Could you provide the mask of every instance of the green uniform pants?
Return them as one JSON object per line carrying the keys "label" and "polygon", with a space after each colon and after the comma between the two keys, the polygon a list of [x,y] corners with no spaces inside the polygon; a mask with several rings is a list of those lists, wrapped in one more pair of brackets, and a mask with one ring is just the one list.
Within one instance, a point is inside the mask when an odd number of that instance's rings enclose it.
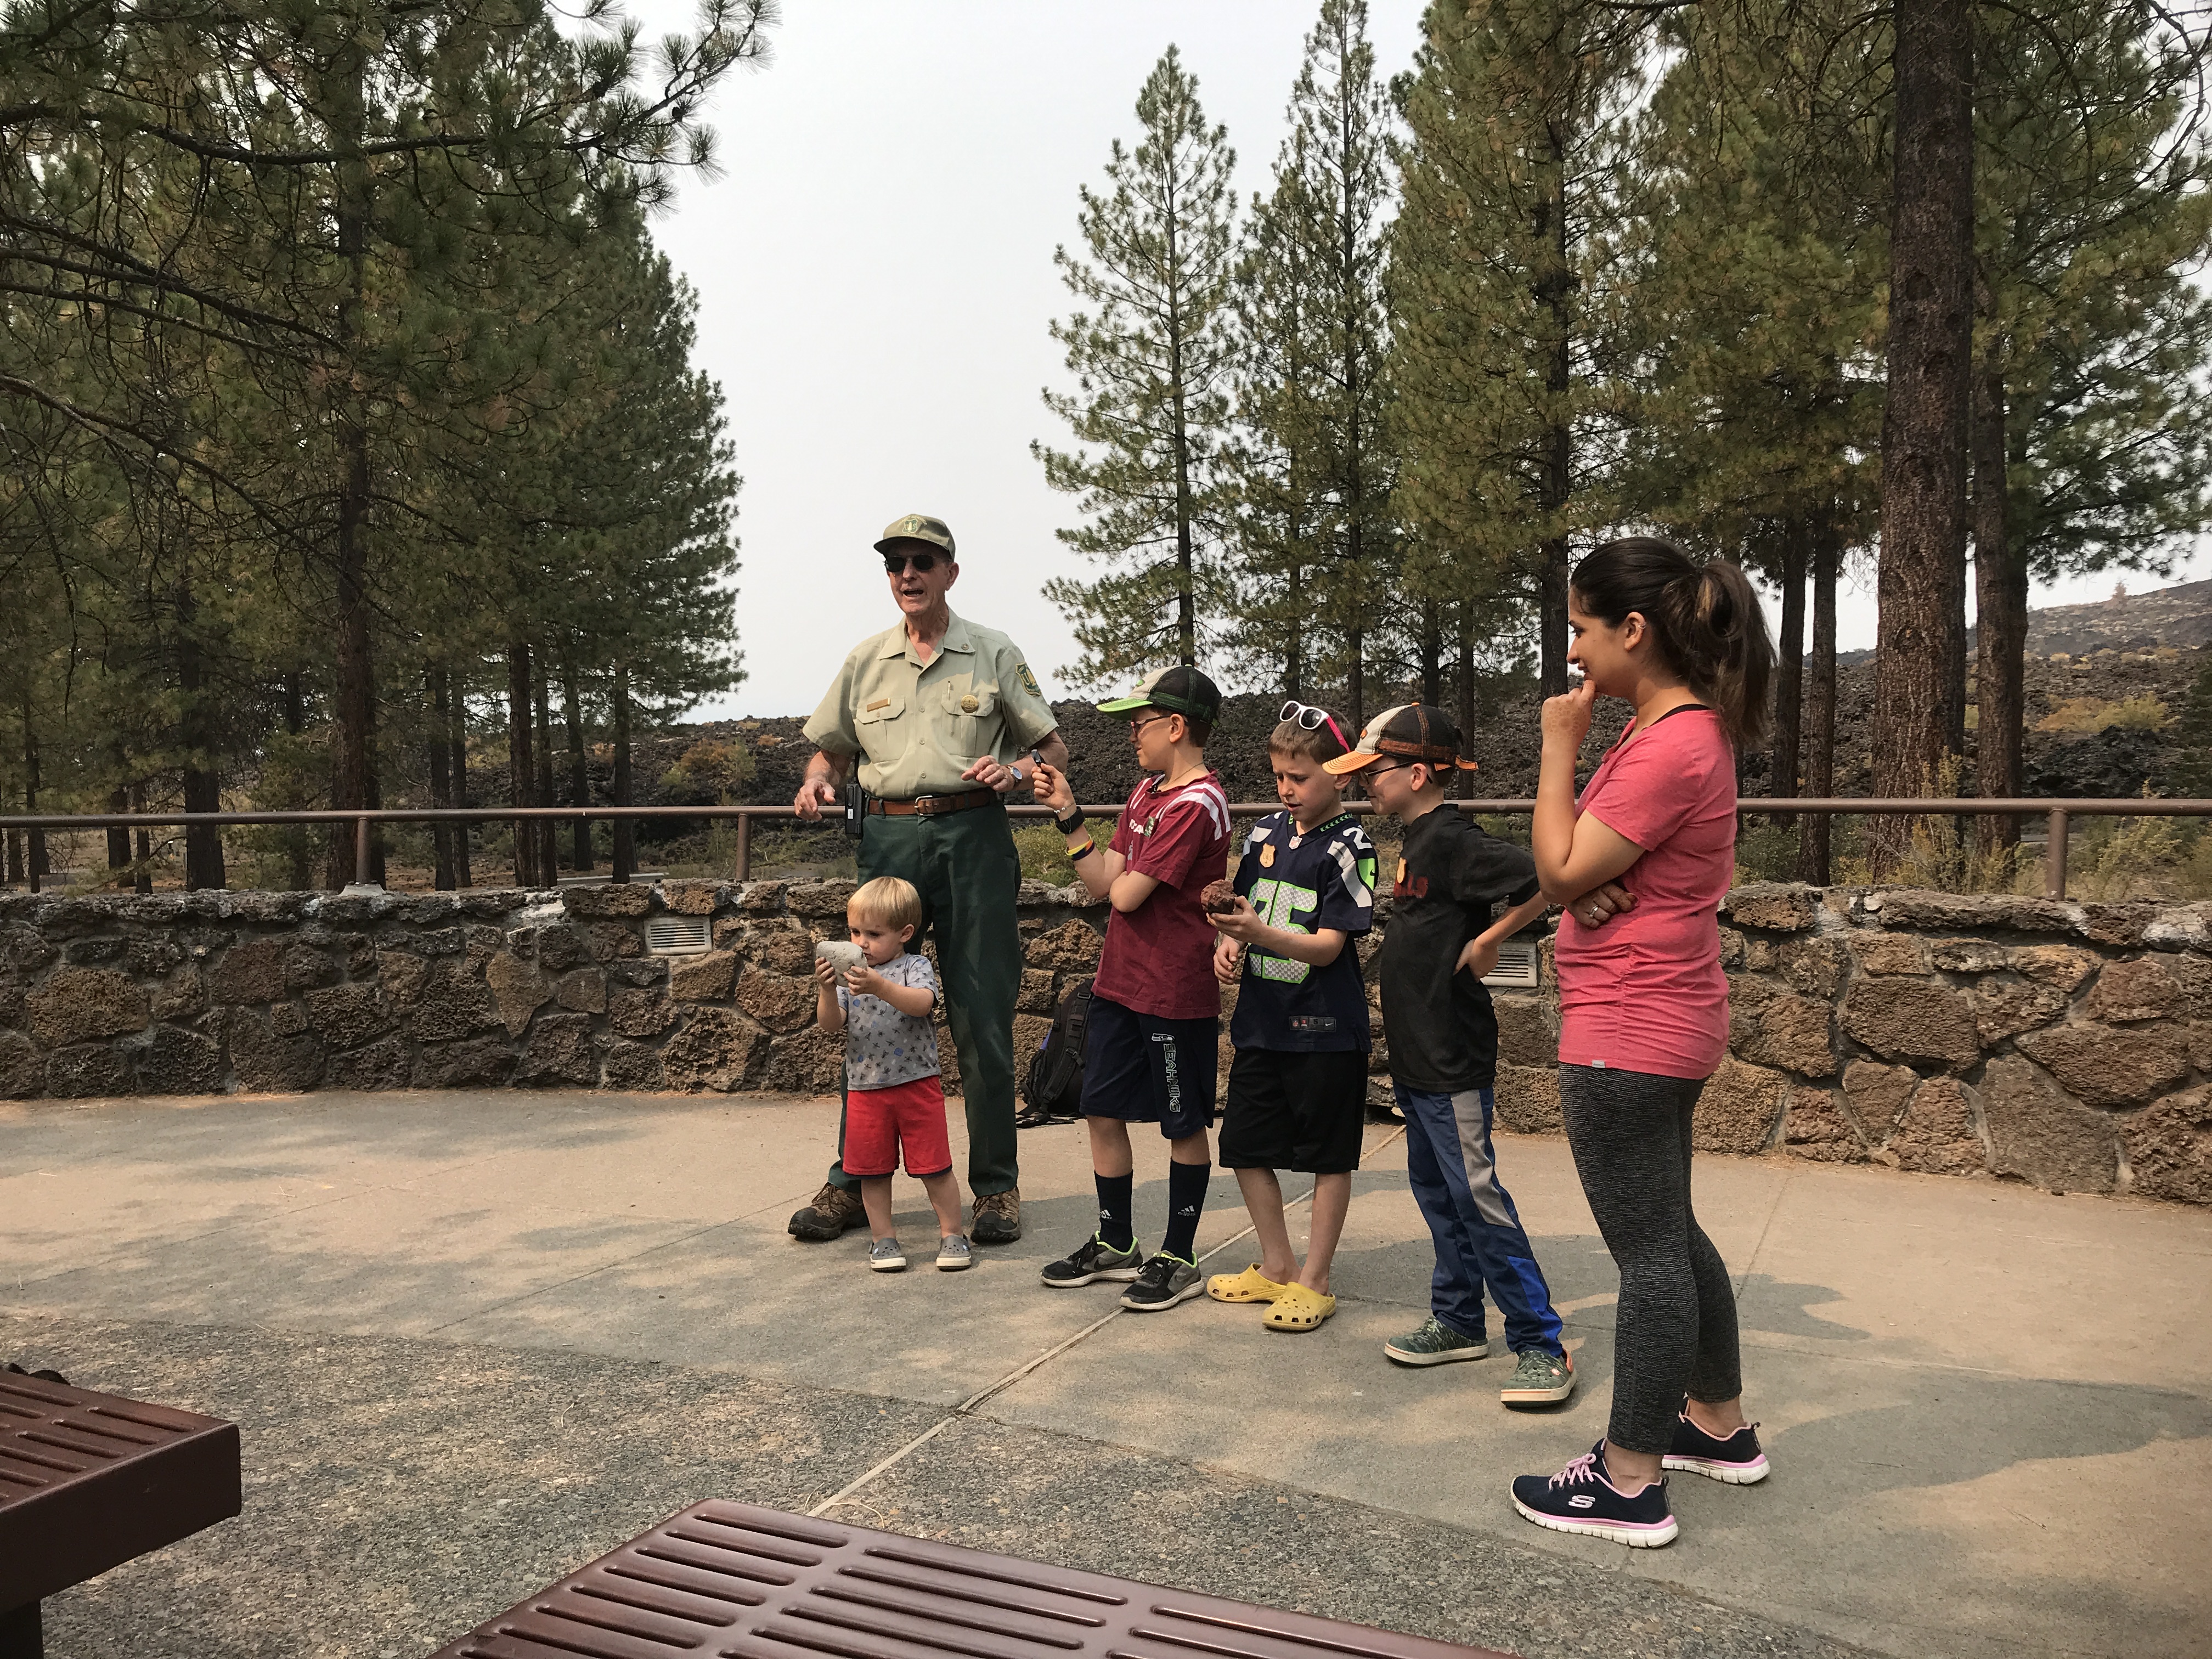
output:
{"label": "green uniform pants", "polygon": [[[925,908],[924,931],[933,935],[948,1024],[958,1056],[968,1127],[969,1187],[977,1197],[1009,1190],[1018,1185],[1016,1108],[1012,1026],[1024,962],[1017,921],[1019,861],[1004,808],[994,805],[934,817],[872,816],[866,817],[857,863],[862,880],[894,875],[915,885]],[[838,1160],[830,1168],[830,1182],[850,1192],[859,1182],[842,1170],[843,1121],[841,1115]]]}

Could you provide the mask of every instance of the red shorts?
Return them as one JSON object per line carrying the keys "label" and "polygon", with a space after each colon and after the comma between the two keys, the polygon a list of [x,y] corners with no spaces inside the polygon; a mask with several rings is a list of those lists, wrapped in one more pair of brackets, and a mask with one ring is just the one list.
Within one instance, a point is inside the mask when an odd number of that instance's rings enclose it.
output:
{"label": "red shorts", "polygon": [[948,1133],[945,1102],[941,1077],[933,1074],[889,1087],[848,1091],[842,1167],[854,1177],[887,1177],[894,1172],[902,1150],[907,1174],[919,1177],[949,1173],[952,1162]]}

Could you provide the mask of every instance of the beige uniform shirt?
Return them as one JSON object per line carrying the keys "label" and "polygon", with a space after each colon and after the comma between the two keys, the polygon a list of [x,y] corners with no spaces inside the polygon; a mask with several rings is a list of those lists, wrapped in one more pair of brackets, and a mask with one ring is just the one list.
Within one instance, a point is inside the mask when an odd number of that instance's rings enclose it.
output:
{"label": "beige uniform shirt", "polygon": [[851,653],[803,732],[823,752],[840,757],[859,756],[858,782],[872,794],[892,800],[976,787],[960,775],[978,759],[988,756],[1008,765],[1055,730],[1057,720],[1018,649],[1006,635],[969,623],[955,613],[935,654],[924,665],[913,657],[903,621],[859,646]]}

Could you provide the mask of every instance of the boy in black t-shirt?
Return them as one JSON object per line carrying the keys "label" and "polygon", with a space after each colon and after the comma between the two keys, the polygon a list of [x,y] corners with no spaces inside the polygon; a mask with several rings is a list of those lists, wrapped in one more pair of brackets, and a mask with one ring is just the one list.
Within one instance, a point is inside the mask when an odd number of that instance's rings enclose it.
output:
{"label": "boy in black t-shirt", "polygon": [[1431,1316],[1419,1329],[1385,1344],[1385,1355],[1401,1364],[1430,1365],[1483,1358],[1488,1352],[1482,1293],[1486,1284],[1503,1316],[1517,1368],[1500,1395],[1510,1406],[1558,1403],[1571,1394],[1575,1374],[1560,1340],[1562,1325],[1511,1199],[1497,1177],[1491,1132],[1497,1054],[1497,1020],[1481,977],[1495,966],[1498,945],[1546,909],[1528,852],[1491,836],[1445,799],[1442,780],[1460,766],[1458,731],[1442,710],[1418,703],[1387,710],[1370,723],[1352,752],[1327,763],[1330,773],[1359,775],[1371,800],[1404,825],[1379,973],[1394,1089],[1406,1119],[1408,1180],[1436,1244]]}
{"label": "boy in black t-shirt", "polygon": [[[1283,811],[1261,820],[1249,835],[1235,879],[1236,908],[1211,916],[1222,938],[1213,957],[1217,976],[1241,986],[1230,1032],[1235,1048],[1218,1153],[1221,1164],[1235,1170],[1263,1256],[1241,1273],[1212,1276],[1206,1291],[1216,1301],[1271,1304],[1263,1322],[1272,1330],[1314,1330],[1336,1310],[1328,1277],[1360,1155],[1366,1093],[1369,1013],[1353,939],[1370,930],[1376,870],[1373,845],[1341,804],[1340,787],[1322,763],[1347,751],[1341,731],[1327,711],[1294,702],[1285,704],[1268,749]],[[1308,1251],[1303,1266],[1291,1249],[1277,1170],[1285,1168],[1316,1177]]]}

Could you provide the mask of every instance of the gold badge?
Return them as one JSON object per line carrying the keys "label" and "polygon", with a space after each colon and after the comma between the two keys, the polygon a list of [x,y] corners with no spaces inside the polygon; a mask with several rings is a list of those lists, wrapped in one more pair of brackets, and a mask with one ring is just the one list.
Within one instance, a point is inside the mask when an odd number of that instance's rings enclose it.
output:
{"label": "gold badge", "polygon": [[1260,862],[1262,867],[1272,867],[1275,859],[1275,849],[1273,843],[1262,843],[1260,853]]}
{"label": "gold badge", "polygon": [[964,695],[960,698],[959,707],[963,713],[972,714],[976,712],[980,707],[979,700],[973,693]]}

